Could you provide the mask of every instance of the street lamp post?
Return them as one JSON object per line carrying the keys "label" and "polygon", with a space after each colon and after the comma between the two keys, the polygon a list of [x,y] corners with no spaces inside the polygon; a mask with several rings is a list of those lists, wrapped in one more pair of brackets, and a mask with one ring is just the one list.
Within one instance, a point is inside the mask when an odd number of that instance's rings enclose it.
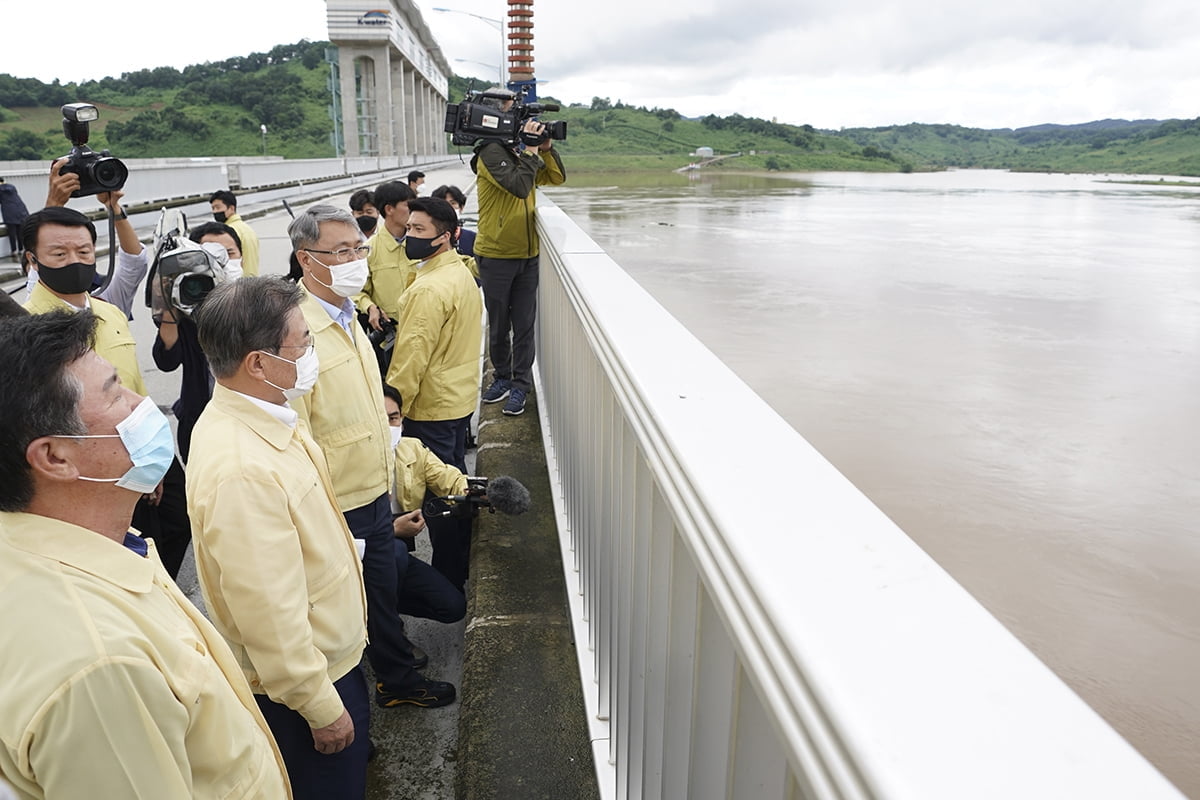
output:
{"label": "street lamp post", "polygon": [[457,13],[477,18],[490,24],[497,28],[500,34],[501,48],[501,58],[499,68],[499,87],[507,87],[507,79],[505,73],[506,54],[507,46],[505,34],[505,27],[503,19],[498,19],[484,16],[456,9],[444,8],[432,8],[434,12],[451,13]]}

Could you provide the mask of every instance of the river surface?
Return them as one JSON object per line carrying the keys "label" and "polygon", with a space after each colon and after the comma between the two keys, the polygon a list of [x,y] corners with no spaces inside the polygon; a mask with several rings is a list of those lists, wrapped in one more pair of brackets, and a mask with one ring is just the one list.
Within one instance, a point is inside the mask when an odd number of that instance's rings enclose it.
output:
{"label": "river surface", "polygon": [[1080,176],[955,171],[935,174],[691,174],[578,175],[546,193],[663,304],[1191,798],[1200,794],[1200,188],[1119,184],[1126,176]]}

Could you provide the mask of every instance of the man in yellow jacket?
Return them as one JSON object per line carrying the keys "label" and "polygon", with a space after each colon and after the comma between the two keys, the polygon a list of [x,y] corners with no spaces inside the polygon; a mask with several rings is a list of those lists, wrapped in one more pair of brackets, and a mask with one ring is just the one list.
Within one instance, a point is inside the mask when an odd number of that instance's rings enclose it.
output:
{"label": "man in yellow jacket", "polygon": [[[404,182],[392,181],[379,185],[373,195],[373,205],[381,216],[368,243],[371,251],[367,259],[368,275],[362,289],[353,298],[357,310],[364,315],[371,330],[382,331],[386,323],[394,323],[397,318],[399,298],[414,278],[416,261],[408,256],[404,247],[408,209],[407,202],[417,197]],[[381,372],[385,372],[393,351],[376,346]]]}
{"label": "man in yellow jacket", "polygon": [[92,313],[53,312],[0,321],[0,358],[6,377],[0,384],[0,598],[3,636],[0,662],[0,773],[22,798],[289,798],[284,762],[233,653],[214,628],[172,582],[150,544],[129,528],[133,507],[143,492],[157,484],[173,458],[170,424],[154,404],[121,384],[116,369],[91,349],[97,320]]}
{"label": "man in yellow jacket", "polygon": [[210,198],[210,205],[215,221],[227,225],[236,231],[240,241],[241,265],[244,276],[258,276],[260,267],[259,242],[256,233],[237,211],[237,198],[230,190],[220,190],[213,193]]}
{"label": "man in yellow jacket", "polygon": [[[49,206],[29,216],[21,229],[30,271],[37,270],[38,278],[24,307],[31,313],[38,314],[56,310],[77,312],[88,308],[97,318],[95,350],[116,367],[123,385],[143,396],[147,391],[138,364],[135,345],[125,312],[113,305],[89,294],[96,274],[96,229],[89,219],[72,208]],[[145,536],[156,539],[161,559],[172,577],[178,574],[191,538],[190,522],[187,517],[185,478],[182,466],[175,459],[161,484],[136,506],[134,524]],[[113,192],[112,196],[100,195],[112,204],[114,212],[123,216],[118,200],[120,193]]]}
{"label": "man in yellow jacket", "polygon": [[[479,323],[482,307],[479,289],[453,245],[458,218],[449,204],[438,198],[420,198],[409,202],[410,214],[407,226],[406,249],[409,255],[420,260],[415,280],[400,298],[399,321],[393,356],[386,381],[401,394],[405,434],[420,439],[439,459],[465,472],[465,446],[470,416],[475,408],[479,392]],[[432,565],[461,590],[467,577],[470,539],[470,519],[430,520],[429,527],[433,552]]]}
{"label": "man in yellow jacket", "polygon": [[254,276],[214,288],[194,314],[199,338],[216,380],[213,396],[196,425],[189,464],[189,507],[194,522],[197,571],[207,608],[218,630],[230,642],[282,751],[296,798],[364,797],[370,703],[365,677],[359,665],[365,644],[367,610],[359,558],[338,503],[323,454],[290,404],[312,389],[320,367],[300,305],[303,290],[282,278]]}
{"label": "man in yellow jacket", "polygon": [[453,684],[427,679],[417,671],[425,665],[406,635],[399,611],[391,512],[388,495],[394,469],[379,367],[366,335],[357,322],[351,297],[362,288],[368,269],[360,229],[349,212],[330,205],[314,205],[296,216],[287,230],[303,274],[299,284],[305,294],[300,307],[313,338],[320,369],[314,388],[294,403],[297,411],[307,422],[328,463],[338,504],[353,536],[364,543],[363,572],[367,598],[369,643],[366,652],[376,679],[376,702],[385,708],[408,704],[426,708],[447,705],[456,698]]}

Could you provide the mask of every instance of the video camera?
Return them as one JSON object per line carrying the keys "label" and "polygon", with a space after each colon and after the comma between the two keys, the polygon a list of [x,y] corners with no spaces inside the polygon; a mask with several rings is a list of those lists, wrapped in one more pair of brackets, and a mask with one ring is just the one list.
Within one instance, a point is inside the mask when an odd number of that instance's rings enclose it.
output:
{"label": "video camera", "polygon": [[187,237],[187,218],[177,209],[164,208],[155,229],[151,260],[150,279],[147,284],[147,300],[152,309],[160,313],[166,305],[189,317],[204,298],[218,285],[236,279],[239,275],[231,271],[225,246],[215,243],[197,244]]}
{"label": "video camera", "polygon": [[129,172],[125,164],[105,150],[98,153],[87,146],[89,135],[89,123],[99,118],[98,110],[94,105],[83,103],[74,103],[61,106],[63,131],[74,147],[66,157],[67,161],[60,170],[60,174],[72,173],[79,174],[80,188],[72,192],[72,197],[82,197],[121,189],[127,180]]}
{"label": "video camera", "polygon": [[[519,141],[534,148],[548,139],[565,140],[567,135],[567,123],[564,119],[545,122],[546,129],[541,136],[532,136],[521,131],[527,120],[545,112],[560,111],[560,105],[552,103],[526,103],[523,94],[516,94],[508,90],[495,88],[482,91],[468,91],[466,98],[460,104],[447,104],[444,131],[451,134],[451,142],[457,146],[472,146],[481,140],[496,140],[510,147],[515,147]],[[507,111],[500,110],[507,100],[514,102]]]}

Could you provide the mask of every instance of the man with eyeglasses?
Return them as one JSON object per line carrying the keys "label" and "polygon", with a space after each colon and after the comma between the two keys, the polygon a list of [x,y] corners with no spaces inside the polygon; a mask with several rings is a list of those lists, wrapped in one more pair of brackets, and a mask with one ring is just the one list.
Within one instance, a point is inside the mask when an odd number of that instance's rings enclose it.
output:
{"label": "man with eyeglasses", "polygon": [[189,510],[194,518],[197,573],[211,619],[235,652],[282,753],[296,798],[360,798],[364,797],[371,698],[359,662],[365,646],[367,609],[359,557],[339,506],[325,458],[293,406],[315,385],[320,366],[301,304],[303,289],[279,277],[250,277],[217,286],[194,313],[199,340],[217,381],[213,395],[196,425],[189,464]]}
{"label": "man with eyeglasses", "polygon": [[393,455],[379,367],[365,332],[356,324],[353,298],[366,282],[368,248],[361,245],[361,231],[350,213],[330,205],[315,205],[298,214],[287,230],[303,274],[299,284],[305,294],[300,308],[313,337],[320,369],[314,388],[294,404],[326,456],[337,501],[353,536],[364,543],[363,570],[368,606],[368,646],[366,652],[376,678],[376,702],[383,707],[409,705],[427,708],[445,706],[456,699],[454,684],[426,679],[418,671],[428,659],[407,639],[400,615],[389,490],[393,481]]}

